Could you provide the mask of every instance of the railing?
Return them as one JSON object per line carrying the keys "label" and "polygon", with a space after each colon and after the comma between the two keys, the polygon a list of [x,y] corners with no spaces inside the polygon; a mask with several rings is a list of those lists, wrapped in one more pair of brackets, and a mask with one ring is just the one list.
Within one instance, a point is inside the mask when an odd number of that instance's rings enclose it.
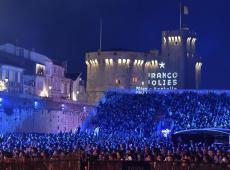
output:
{"label": "railing", "polygon": [[226,170],[230,168],[225,165],[207,164],[194,164],[196,163],[191,164],[175,163],[176,162],[170,163],[164,162],[158,163],[154,162],[142,161],[89,161],[88,164],[88,170]]}
{"label": "railing", "polygon": [[0,170],[82,170],[81,164],[80,160],[75,159],[53,160],[44,160],[39,159],[35,160],[9,160],[0,162]]}
{"label": "railing", "polygon": [[92,160],[87,163],[85,161],[85,165],[80,159],[69,159],[59,160],[61,159],[53,160],[47,160],[35,159],[33,160],[14,160],[0,161],[0,170],[226,170],[230,168],[226,165],[206,164],[194,164],[196,163],[189,164],[185,163],[187,164],[172,162],[174,163],[168,162],[160,162],[160,163],[144,161],[92,161]]}

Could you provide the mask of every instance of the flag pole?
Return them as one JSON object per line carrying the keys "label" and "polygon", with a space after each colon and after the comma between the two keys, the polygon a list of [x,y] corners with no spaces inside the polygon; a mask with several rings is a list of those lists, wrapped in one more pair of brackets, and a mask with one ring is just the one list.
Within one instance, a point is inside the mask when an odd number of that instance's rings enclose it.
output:
{"label": "flag pole", "polygon": [[180,2],[179,6],[180,12],[179,11],[180,15],[180,19],[179,24],[180,22],[179,26],[180,24],[180,31],[182,27],[182,0],[179,0]]}
{"label": "flag pole", "polygon": [[102,49],[102,18],[100,18],[100,52]]}

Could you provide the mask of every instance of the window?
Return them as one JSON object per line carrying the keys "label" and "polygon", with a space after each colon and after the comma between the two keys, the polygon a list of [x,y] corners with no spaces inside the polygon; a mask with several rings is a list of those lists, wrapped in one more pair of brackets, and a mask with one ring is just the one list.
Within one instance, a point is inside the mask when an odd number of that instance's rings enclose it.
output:
{"label": "window", "polygon": [[20,72],[17,72],[17,82],[20,83],[21,81],[21,77]]}
{"label": "window", "polygon": [[15,72],[11,70],[9,72],[9,81],[14,82],[15,80]]}
{"label": "window", "polygon": [[138,80],[137,77],[133,77],[132,80],[133,83],[137,83]]}
{"label": "window", "polygon": [[45,73],[45,66],[40,64],[36,64],[36,74],[39,75],[44,75]]}
{"label": "window", "polygon": [[19,54],[20,56],[24,56],[24,49],[20,48],[19,50]]}
{"label": "window", "polygon": [[64,90],[65,86],[64,88],[64,82],[61,82],[61,93],[64,94]]}
{"label": "window", "polygon": [[9,70],[5,69],[3,71],[3,76],[2,77],[4,80],[9,78]]}
{"label": "window", "polygon": [[121,83],[121,81],[117,79],[116,79],[115,83],[116,85],[120,85]]}
{"label": "window", "polygon": [[67,85],[67,92],[65,93],[69,94],[70,92],[70,86],[68,82]]}

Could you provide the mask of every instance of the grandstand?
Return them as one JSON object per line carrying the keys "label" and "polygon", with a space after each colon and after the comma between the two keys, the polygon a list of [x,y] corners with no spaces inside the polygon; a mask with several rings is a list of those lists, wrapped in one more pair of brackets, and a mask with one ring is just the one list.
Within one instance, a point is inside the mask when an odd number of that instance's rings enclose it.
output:
{"label": "grandstand", "polygon": [[[230,100],[229,91],[192,91],[187,90],[169,91],[148,91],[147,93],[137,94],[133,91],[119,90],[111,90],[106,93],[101,101],[97,105],[92,116],[92,114],[84,127],[92,130],[96,128],[99,129],[99,134],[112,134],[113,136],[140,137],[157,137],[162,136],[161,130],[168,129],[171,134],[186,130],[193,129],[199,130],[197,132],[202,129],[220,128],[226,130],[230,129]],[[225,135],[229,135],[229,133],[224,133]],[[223,131],[215,131],[222,133]],[[190,132],[189,130],[184,132]]]}

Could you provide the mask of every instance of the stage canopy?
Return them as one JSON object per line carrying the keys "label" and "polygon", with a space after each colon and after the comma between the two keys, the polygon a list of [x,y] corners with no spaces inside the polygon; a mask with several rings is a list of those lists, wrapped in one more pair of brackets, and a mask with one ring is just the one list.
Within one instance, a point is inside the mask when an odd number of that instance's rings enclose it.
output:
{"label": "stage canopy", "polygon": [[192,134],[196,135],[194,134],[206,134],[215,136],[218,135],[230,135],[230,129],[218,128],[205,128],[203,129],[191,129],[179,131],[175,132],[174,135],[181,135]]}

